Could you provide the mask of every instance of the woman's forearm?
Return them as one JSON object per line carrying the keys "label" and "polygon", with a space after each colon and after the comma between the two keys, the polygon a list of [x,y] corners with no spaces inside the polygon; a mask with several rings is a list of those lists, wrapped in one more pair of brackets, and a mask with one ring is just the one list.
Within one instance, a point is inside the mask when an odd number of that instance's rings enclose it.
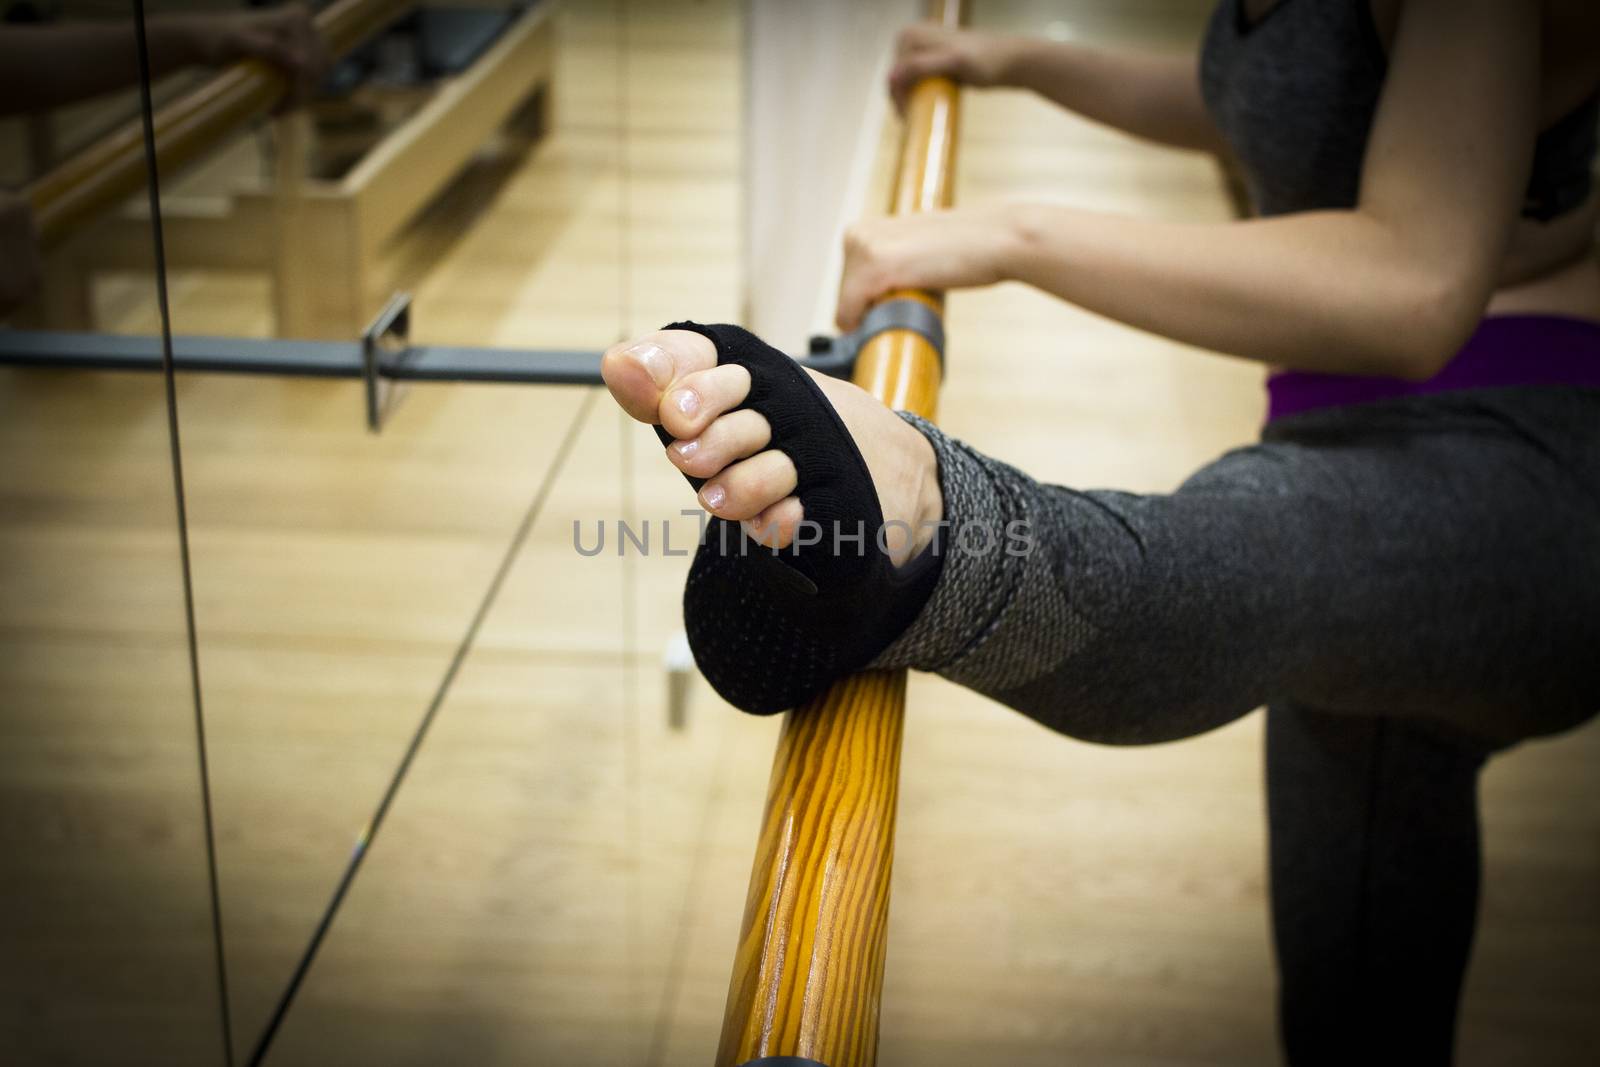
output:
{"label": "woman's forearm", "polygon": [[1010,39],[1000,80],[1005,84],[1028,89],[1076,113],[1132,135],[1169,146],[1222,153],[1227,147],[1205,108],[1200,90],[1196,56],[1139,54],[1102,50],[1069,43],[1026,38]]}
{"label": "woman's forearm", "polygon": [[[0,113],[23,113],[45,110],[135,84],[138,74],[134,27],[130,20],[112,22],[42,26],[18,25],[0,28]],[[214,27],[202,16],[175,15],[149,19],[147,26],[147,42],[153,78],[187,66],[215,61],[209,50],[208,35]]]}
{"label": "woman's forearm", "polygon": [[1487,280],[1450,273],[1420,259],[1389,226],[1358,211],[1309,213],[1243,222],[1183,224],[1090,213],[1054,206],[1021,205],[1011,208],[999,274],[1046,290],[1086,309],[1184,343],[1302,370],[1421,378],[1433,374],[1463,342],[1480,317],[1492,286]]}

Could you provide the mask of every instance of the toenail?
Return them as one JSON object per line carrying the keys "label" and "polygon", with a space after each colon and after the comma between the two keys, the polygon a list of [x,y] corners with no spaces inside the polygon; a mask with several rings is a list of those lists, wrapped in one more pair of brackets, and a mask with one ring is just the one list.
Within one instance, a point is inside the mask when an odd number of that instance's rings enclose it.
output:
{"label": "toenail", "polygon": [[688,459],[699,449],[699,443],[698,439],[693,439],[689,440],[676,442],[673,447],[681,459]]}
{"label": "toenail", "polygon": [[714,510],[722,505],[726,498],[726,493],[722,486],[712,485],[702,490],[702,499],[708,508]]}
{"label": "toenail", "polygon": [[674,404],[681,414],[692,417],[700,407],[700,397],[693,389],[684,389],[677,392],[674,398]]}
{"label": "toenail", "polygon": [[673,376],[673,362],[663,348],[653,342],[643,341],[629,347],[626,351],[644,367],[655,385],[662,389],[671,383]]}

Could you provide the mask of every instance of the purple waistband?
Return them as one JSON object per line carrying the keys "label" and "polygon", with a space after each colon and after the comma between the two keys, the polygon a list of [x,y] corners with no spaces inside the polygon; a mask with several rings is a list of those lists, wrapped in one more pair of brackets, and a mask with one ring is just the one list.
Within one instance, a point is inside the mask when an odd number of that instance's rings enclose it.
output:
{"label": "purple waistband", "polygon": [[1399,397],[1418,396],[1465,389],[1539,385],[1564,385],[1600,387],[1600,322],[1557,315],[1504,315],[1485,318],[1463,347],[1439,373],[1423,381],[1292,371],[1275,373],[1268,378],[1268,421],[1305,411]]}

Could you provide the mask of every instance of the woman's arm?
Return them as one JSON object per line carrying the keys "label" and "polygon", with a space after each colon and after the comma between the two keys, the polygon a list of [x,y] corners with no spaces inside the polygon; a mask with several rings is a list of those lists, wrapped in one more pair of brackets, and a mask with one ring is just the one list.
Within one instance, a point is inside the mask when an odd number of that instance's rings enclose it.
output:
{"label": "woman's arm", "polygon": [[[82,24],[0,26],[0,114],[18,114],[45,110],[135,84],[138,74],[133,22],[125,20]],[[256,58],[272,64],[288,74],[297,95],[303,95],[326,63],[308,8],[297,3],[259,11],[155,16],[146,21],[146,38],[153,79],[191,65],[219,66],[239,59]]]}
{"label": "woman's arm", "polygon": [[[7,113],[25,113],[46,110],[136,83],[137,77],[134,25],[129,19],[96,23],[40,26],[24,24],[0,28],[0,108]],[[148,44],[153,76],[202,62],[203,42],[195,24],[190,19],[152,19],[148,25]]]}
{"label": "woman's arm", "polygon": [[901,110],[912,85],[923,76],[942,75],[975,87],[1009,86],[1031,90],[1071,111],[1137,137],[1170,146],[1216,152],[1227,150],[1201,99],[1196,55],[1174,56],[1106,51],[1069,43],[955,30],[924,23],[907,27],[898,38],[896,61],[890,75],[890,91]]}
{"label": "woman's arm", "polygon": [[1390,71],[1367,148],[1358,205],[1351,210],[1314,212],[1234,223],[1189,225],[1094,214],[1061,207],[1018,207],[868,223],[849,236],[840,305],[840,325],[850,329],[872,297],[894,288],[949,288],[1013,279],[1041,287],[1089,310],[1183,342],[1300,369],[1424,378],[1437,371],[1474,329],[1492,295],[1526,184],[1538,116],[1538,7],[1513,0],[1406,0],[1392,47]]}

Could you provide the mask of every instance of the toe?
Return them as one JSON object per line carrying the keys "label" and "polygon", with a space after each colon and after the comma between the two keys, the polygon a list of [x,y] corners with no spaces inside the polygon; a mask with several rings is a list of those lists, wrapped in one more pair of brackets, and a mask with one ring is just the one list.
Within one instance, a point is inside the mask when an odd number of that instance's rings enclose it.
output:
{"label": "toe", "polygon": [[704,485],[699,495],[702,505],[716,516],[732,521],[750,520],[794,491],[797,477],[792,461],[781,451],[769,449],[726,468]]}
{"label": "toe", "polygon": [[682,472],[693,477],[709,478],[731,463],[753,455],[766,447],[770,440],[770,426],[764,416],[749,408],[731,412],[718,418],[698,437],[674,442],[668,449],[669,460]]}
{"label": "toe", "polygon": [[676,381],[716,365],[717,357],[715,346],[709,339],[692,331],[668,330],[650,333],[631,341],[612,346],[602,357],[601,369],[602,377],[616,401],[632,417],[642,422],[656,423],[663,396]]}
{"label": "toe", "polygon": [[698,436],[720,416],[730,411],[743,401],[750,388],[750,374],[744,367],[734,364],[725,364],[686,375],[674,382],[663,397],[659,406],[657,420],[675,439],[687,440]]}
{"label": "toe", "polygon": [[742,524],[748,536],[757,542],[771,548],[784,549],[793,543],[796,532],[803,517],[803,508],[797,496],[790,495],[765,509],[758,515]]}

